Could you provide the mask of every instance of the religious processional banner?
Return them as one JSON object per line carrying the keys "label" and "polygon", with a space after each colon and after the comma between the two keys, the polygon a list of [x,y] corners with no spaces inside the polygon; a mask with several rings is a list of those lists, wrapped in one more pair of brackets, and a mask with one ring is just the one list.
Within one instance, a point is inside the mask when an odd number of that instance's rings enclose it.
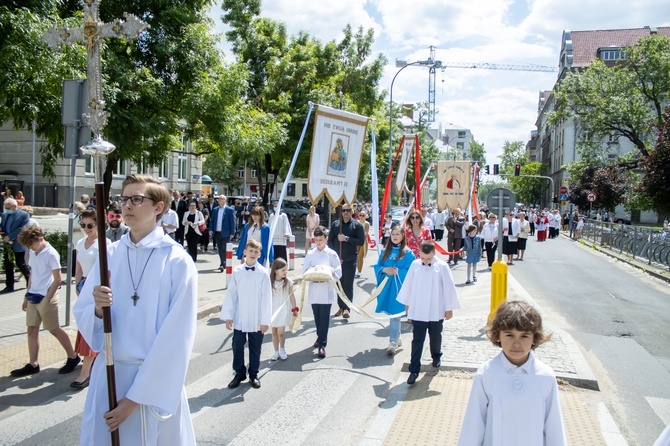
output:
{"label": "religious processional banner", "polygon": [[437,203],[439,212],[445,209],[453,210],[457,208],[464,209],[468,206],[471,194],[471,180],[470,169],[471,163],[468,161],[439,161],[438,166],[437,189]]}
{"label": "religious processional banner", "polygon": [[343,200],[350,204],[355,200],[360,169],[369,118],[321,105],[317,105],[313,140],[310,159],[310,165],[308,179],[308,194],[312,203],[318,201],[324,194],[333,205],[337,205]]}
{"label": "religious processional banner", "polygon": [[406,181],[408,166],[415,145],[416,135],[412,134],[407,135],[403,135],[402,146],[402,150],[397,171],[396,182],[396,189],[399,195],[403,192]]}

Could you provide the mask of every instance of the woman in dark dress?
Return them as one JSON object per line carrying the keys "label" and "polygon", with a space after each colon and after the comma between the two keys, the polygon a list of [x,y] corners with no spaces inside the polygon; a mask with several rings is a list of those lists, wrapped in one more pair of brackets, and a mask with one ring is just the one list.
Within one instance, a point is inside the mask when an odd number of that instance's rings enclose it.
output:
{"label": "woman in dark dress", "polygon": [[513,213],[509,213],[506,218],[501,221],[503,232],[503,246],[502,251],[504,255],[507,255],[507,264],[509,265],[513,264],[513,256],[517,254],[517,241],[520,230],[519,221],[515,218]]}

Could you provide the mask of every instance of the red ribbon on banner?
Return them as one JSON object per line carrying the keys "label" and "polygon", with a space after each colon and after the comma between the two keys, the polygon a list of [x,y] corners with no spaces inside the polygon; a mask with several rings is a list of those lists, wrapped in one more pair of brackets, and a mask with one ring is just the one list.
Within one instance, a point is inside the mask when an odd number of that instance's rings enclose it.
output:
{"label": "red ribbon on banner", "polygon": [[439,254],[450,256],[459,254],[464,250],[462,249],[461,249],[455,252],[451,252],[447,251],[440,245],[436,243],[434,243],[436,250]]}

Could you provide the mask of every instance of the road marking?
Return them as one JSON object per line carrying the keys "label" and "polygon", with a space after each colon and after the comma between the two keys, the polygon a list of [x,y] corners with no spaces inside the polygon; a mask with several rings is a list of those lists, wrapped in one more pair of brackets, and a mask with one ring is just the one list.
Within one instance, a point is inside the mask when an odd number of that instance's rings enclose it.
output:
{"label": "road marking", "polygon": [[312,371],[280,399],[254,422],[246,427],[229,445],[248,445],[253,444],[257,446],[283,444],[303,444],[321,420],[325,417],[349,389],[360,375],[350,370],[327,367],[318,368]]}
{"label": "road marking", "polygon": [[659,398],[655,397],[645,397],[645,398],[649,404],[662,421],[665,426],[670,425],[670,399]]}

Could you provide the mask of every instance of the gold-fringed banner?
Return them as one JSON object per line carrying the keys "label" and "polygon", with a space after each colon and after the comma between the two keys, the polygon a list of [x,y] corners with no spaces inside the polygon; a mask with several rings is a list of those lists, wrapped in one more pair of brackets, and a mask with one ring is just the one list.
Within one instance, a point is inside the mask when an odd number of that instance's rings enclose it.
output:
{"label": "gold-fringed banner", "polygon": [[453,210],[457,208],[465,209],[468,205],[471,194],[471,174],[470,170],[471,164],[469,161],[439,161],[437,165],[438,167],[437,190],[437,202],[439,211],[446,209]]}

